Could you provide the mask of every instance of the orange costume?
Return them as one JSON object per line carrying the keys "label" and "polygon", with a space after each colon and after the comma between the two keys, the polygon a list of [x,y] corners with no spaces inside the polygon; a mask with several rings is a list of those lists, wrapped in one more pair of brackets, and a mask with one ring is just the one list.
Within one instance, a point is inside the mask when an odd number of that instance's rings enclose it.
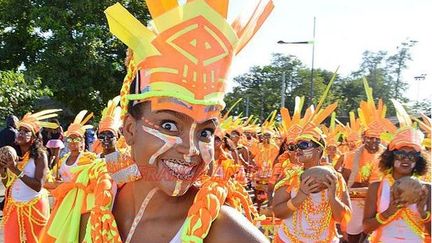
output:
{"label": "orange costume", "polygon": [[[66,164],[67,159],[70,155],[70,153],[65,154],[58,162],[51,171],[51,175],[49,179],[50,181],[54,181],[56,179],[60,179],[64,182],[71,181],[73,176],[71,172],[71,168],[76,167],[79,163],[81,157],[86,153],[90,154],[90,152],[81,151],[80,154],[74,162],[70,165]],[[94,127],[91,125],[84,125],[93,117],[93,113],[89,113],[86,117],[87,110],[81,110],[76,116],[73,122],[69,126],[65,133],[65,137],[68,137],[72,135],[76,135],[82,139],[84,139],[85,130]]]}
{"label": "orange costume", "polygon": [[[38,238],[42,228],[46,225],[50,211],[47,191],[43,188],[39,191],[35,191],[24,183],[21,179],[21,175],[25,175],[32,178],[35,176],[36,164],[35,160],[30,156],[30,152],[26,152],[17,166],[22,173],[18,176],[7,169],[6,179],[5,206],[3,213],[4,235],[4,242],[8,243],[21,242],[38,242]],[[42,120],[58,116],[54,113],[60,111],[59,110],[46,110],[32,114],[28,112],[18,124],[18,127],[25,127],[35,134],[39,132],[41,127],[45,127],[55,129],[59,126],[56,123],[44,122]]]}
{"label": "orange costume", "polygon": [[[227,72],[232,59],[249,41],[264,22],[273,9],[273,1],[261,1],[252,14],[243,22],[243,18],[236,19],[232,24],[227,21],[228,0],[192,0],[180,5],[177,0],[146,0],[147,6],[153,19],[147,28],[118,3],[105,10],[111,32],[129,47],[127,65],[128,72],[125,78],[120,92],[122,112],[126,113],[129,104],[133,105],[150,100],[151,111],[170,110],[187,115],[196,123],[212,119],[217,119],[225,105],[222,99],[225,93]],[[59,190],[55,216],[51,218],[42,242],[51,242],[67,240],[74,242],[78,241],[81,214],[86,212],[90,214],[84,238],[86,242],[117,242],[130,240],[134,231],[133,226],[126,239],[121,239],[114,216],[111,211],[115,198],[115,190],[112,179],[103,160],[97,159],[93,163],[75,168],[76,180],[74,184],[66,184]],[[226,203],[244,212],[250,220],[254,220],[256,215],[246,192],[240,184],[222,178],[206,178],[201,179],[201,186],[189,211],[183,227],[174,242],[202,242],[209,232],[212,222],[218,217],[221,206]],[[177,136],[165,137],[164,144],[160,149],[176,145],[179,140]],[[210,150],[214,148],[213,139],[202,145]],[[151,197],[157,188],[154,188],[147,196]],[[141,209],[145,208],[146,200],[144,200]],[[152,124],[143,117],[144,123]],[[141,214],[134,223],[139,222]],[[205,157],[206,161],[213,159]]]}
{"label": "orange costume", "polygon": [[[363,232],[363,226],[362,226],[365,196],[365,194],[357,195],[356,189],[352,188],[352,187],[355,182],[362,183],[369,183],[380,180],[381,175],[378,168],[378,160],[385,147],[380,145],[379,151],[373,154],[369,153],[363,145],[355,150],[344,155],[344,168],[350,171],[349,177],[347,183],[352,201],[352,207],[353,217],[346,227],[346,233],[353,235],[357,235]],[[367,97],[367,101],[361,101],[359,111],[358,109],[360,123],[363,127],[365,136],[375,138],[381,138],[381,135],[389,131],[393,131],[397,128],[386,118],[385,119],[386,107],[380,99],[376,107],[372,94],[372,90],[368,85],[367,81],[364,79],[364,84]]]}
{"label": "orange costume", "polygon": [[[319,192],[309,194],[306,200],[299,205],[288,218],[284,218],[274,242],[334,242],[339,242],[335,221],[332,217],[332,212],[329,201],[328,189]],[[337,105],[336,102],[321,110],[322,101],[319,102],[316,111],[312,106],[306,110],[304,117],[302,119],[299,112],[295,117],[295,126],[296,130],[292,130],[296,135],[294,141],[307,140],[311,140],[319,144],[324,138],[323,132],[319,129],[319,125],[333,112]],[[284,186],[287,187],[286,191],[294,198],[299,190],[300,184],[300,178],[303,170],[300,166],[295,169],[288,171],[287,176],[277,184],[275,190],[277,190]],[[335,172],[337,174],[336,193],[336,197],[342,200],[342,196],[347,190],[345,182],[340,174]],[[347,206],[344,212],[343,221],[349,221],[351,213]],[[283,120],[292,122],[292,120],[285,118]],[[283,117],[287,116],[285,111]]]}
{"label": "orange costume", "polygon": [[[392,187],[395,181],[392,175],[391,171],[389,171],[380,183],[378,188],[376,206],[377,211],[376,218],[381,225],[378,229],[374,231],[370,238],[370,242],[374,243],[385,242],[430,242],[430,238],[428,239],[425,223],[430,223],[430,212],[428,211],[425,219],[422,218],[415,203],[399,209],[395,214],[386,220],[382,221],[381,213],[385,211],[389,207]],[[400,127],[394,134],[394,136],[390,142],[388,147],[389,151],[398,150],[404,147],[412,148],[417,152],[421,152],[423,148],[422,144],[424,136],[418,129],[412,127],[411,119],[399,102],[392,100],[396,109]]]}

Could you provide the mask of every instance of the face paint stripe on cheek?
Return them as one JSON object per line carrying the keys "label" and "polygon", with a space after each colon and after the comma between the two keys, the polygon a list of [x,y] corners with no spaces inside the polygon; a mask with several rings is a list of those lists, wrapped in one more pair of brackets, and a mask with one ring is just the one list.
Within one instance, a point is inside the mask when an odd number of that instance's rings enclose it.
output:
{"label": "face paint stripe on cheek", "polygon": [[207,165],[212,161],[214,160],[214,139],[213,139],[208,143],[207,143],[200,141],[199,144],[199,150],[203,160],[206,165]]}
{"label": "face paint stripe on cheek", "polygon": [[182,181],[180,180],[176,180],[176,182],[174,190],[172,196],[177,196],[179,194],[181,187]]}
{"label": "face paint stripe on cheek", "polygon": [[178,144],[182,143],[182,139],[178,137],[170,136],[162,133],[157,130],[144,126],[142,126],[145,132],[155,136],[165,142],[165,144],[157,151],[150,157],[149,162],[150,165],[154,164],[154,163],[158,156],[159,156],[170,149],[176,144]]}
{"label": "face paint stripe on cheek", "polygon": [[191,157],[195,155],[199,155],[199,151],[195,145],[194,141],[195,133],[196,128],[197,124],[195,121],[191,126],[191,128],[189,134],[189,144],[190,142],[189,152],[186,156],[185,154],[184,157],[185,161],[189,163],[192,161],[191,158]]}

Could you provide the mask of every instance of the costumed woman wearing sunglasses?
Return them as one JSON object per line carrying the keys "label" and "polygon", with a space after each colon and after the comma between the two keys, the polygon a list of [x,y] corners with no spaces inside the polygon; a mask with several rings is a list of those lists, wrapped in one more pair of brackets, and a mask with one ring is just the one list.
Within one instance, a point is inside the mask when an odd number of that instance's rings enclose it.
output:
{"label": "costumed woman wearing sunglasses", "polygon": [[94,115],[91,113],[86,116],[87,112],[88,111],[84,110],[79,112],[72,123],[69,126],[65,134],[65,139],[69,152],[64,155],[53,168],[51,171],[51,177],[48,183],[46,183],[45,188],[49,189],[53,189],[57,187],[59,183],[70,182],[73,178],[73,174],[71,170],[79,164],[81,160],[83,161],[87,161],[87,158],[92,158],[96,155],[90,152],[84,151],[85,145],[84,146],[85,140],[84,136],[86,129],[93,127],[90,125],[85,125],[89,119]]}
{"label": "costumed woman wearing sunglasses", "polygon": [[[347,188],[342,176],[333,169],[331,165],[321,166],[317,167],[320,163],[324,149],[324,142],[322,134],[318,126],[336,107],[336,103],[324,109],[314,112],[312,107],[307,110],[303,119],[298,119],[296,126],[299,130],[293,130],[293,132],[297,131],[296,142],[296,157],[299,163],[303,164],[304,172],[291,173],[287,174],[288,179],[282,180],[277,184],[272,206],[274,214],[277,218],[284,219],[275,239],[275,242],[339,242],[335,223],[349,220],[351,214],[349,197]],[[310,170],[319,168],[320,173],[308,173]],[[325,177],[318,179],[319,175],[326,171]]]}
{"label": "costumed woman wearing sunglasses", "polygon": [[[128,69],[121,92],[121,106],[124,113],[123,124],[123,134],[130,149],[131,160],[139,169],[141,179],[134,177],[116,189],[103,159],[97,159],[86,165],[78,166],[75,171],[75,186],[62,185],[58,190],[58,203],[41,240],[43,242],[67,241],[106,242],[203,242],[204,238],[206,242],[268,242],[265,236],[234,208],[224,205],[229,204],[245,213],[252,222],[255,215],[247,201],[247,196],[238,191],[234,181],[207,177],[207,168],[214,158],[214,134],[221,111],[224,107],[223,97],[225,92],[227,72],[233,56],[241,50],[260,27],[273,8],[272,1],[263,1],[246,23],[236,22],[232,26],[226,21],[228,1],[215,1],[193,0],[180,5],[177,1],[146,0],[147,6],[153,18],[148,29],[118,3],[105,10],[111,32],[129,47],[127,63]],[[132,173],[125,168],[123,175]]]}
{"label": "costumed woman wearing sunglasses", "polygon": [[431,203],[430,184],[421,181],[417,178],[427,173],[430,161],[426,161],[425,157],[421,155],[423,135],[418,129],[412,127],[410,118],[400,103],[393,101],[398,114],[400,127],[397,131],[393,131],[395,135],[382,155],[379,164],[380,169],[384,173],[384,177],[381,181],[370,184],[366,200],[363,224],[366,233],[371,233],[370,242],[425,242],[426,235],[430,235],[431,221]]}

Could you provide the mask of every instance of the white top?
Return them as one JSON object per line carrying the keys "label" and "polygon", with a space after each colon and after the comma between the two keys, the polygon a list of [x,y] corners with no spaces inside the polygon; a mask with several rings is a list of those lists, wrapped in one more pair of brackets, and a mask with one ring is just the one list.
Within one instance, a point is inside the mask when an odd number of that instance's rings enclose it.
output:
{"label": "white top", "polygon": [[71,172],[71,169],[77,166],[77,162],[80,158],[82,153],[80,153],[77,158],[72,165],[68,165],[66,164],[67,160],[70,155],[70,154],[65,156],[67,156],[64,160],[64,161],[60,167],[59,172],[60,176],[64,182],[69,182],[72,180],[73,176]]}
{"label": "white top", "polygon": [[[296,235],[295,231],[296,232],[303,232],[307,235],[310,234],[314,234],[313,229],[309,224],[306,219],[306,215],[304,213],[298,214],[300,213],[293,213],[290,217],[286,218],[283,222],[284,226],[279,228],[278,235],[281,240],[285,242],[291,242],[290,238],[285,233],[283,227],[285,226],[288,230],[291,233],[301,242],[305,242],[309,243],[316,242],[316,240],[300,236],[302,235]],[[316,205],[320,204],[322,199],[321,196],[321,192],[316,193],[312,193],[308,195],[311,197],[313,204]],[[325,240],[330,232],[330,229],[336,225],[331,225],[331,221],[326,229],[321,233],[318,240],[321,241]],[[314,221],[319,223],[324,218],[322,214],[317,215],[309,214],[310,219]],[[298,189],[293,189],[291,192],[291,198],[294,198],[297,193]],[[335,233],[335,237],[329,242],[334,243],[339,242],[339,239]],[[294,222],[293,224],[294,217],[296,217],[297,225],[296,230],[294,227]],[[328,200],[328,194],[326,189],[325,192],[325,200]],[[301,225],[299,225],[299,221],[301,221]],[[333,230],[337,230],[334,227]]]}
{"label": "white top", "polygon": [[[13,200],[17,201],[18,202],[27,202],[37,197],[41,194],[42,194],[42,190],[38,192],[34,190],[25,184],[21,179],[17,178],[13,184],[11,188],[11,193]],[[27,176],[34,179],[36,166],[33,158],[30,158],[30,159],[27,164],[23,169],[23,173]]]}
{"label": "white top", "polygon": [[185,224],[183,224],[179,231],[176,234],[171,240],[169,243],[179,243],[183,242],[181,240],[181,235],[184,225]]}
{"label": "white top", "polygon": [[[384,226],[381,226],[382,234],[380,240],[382,242],[403,242],[405,243],[410,242],[414,243],[415,242],[423,242],[422,238],[415,234],[410,228],[406,221],[400,218],[401,219],[396,219]],[[385,179],[381,182],[382,184],[382,188],[381,195],[379,195],[380,199],[379,204],[377,210],[378,213],[382,213],[389,207],[390,201],[390,191],[391,187],[387,179]],[[416,204],[412,204],[407,207],[414,213],[418,214]],[[376,234],[376,231],[373,233]]]}

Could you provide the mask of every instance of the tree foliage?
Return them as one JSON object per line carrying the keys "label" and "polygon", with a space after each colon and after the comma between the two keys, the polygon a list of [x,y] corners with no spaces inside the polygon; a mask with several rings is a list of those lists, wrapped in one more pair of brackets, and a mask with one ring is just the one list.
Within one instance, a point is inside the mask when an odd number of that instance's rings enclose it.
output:
{"label": "tree foliage", "polygon": [[52,95],[51,90],[46,87],[42,85],[41,79],[30,79],[25,77],[23,73],[11,71],[0,71],[0,118],[2,119],[8,115],[15,114],[13,115],[21,116],[29,111],[33,111],[33,108],[37,99],[43,96],[48,96]]}
{"label": "tree foliage", "polygon": [[[250,69],[250,71],[235,78],[235,86],[232,91],[227,97],[226,101],[229,106],[242,97],[242,103],[234,110],[234,114],[254,115],[262,120],[268,113],[281,107],[281,96],[284,91],[286,97],[284,106],[291,110],[293,109],[295,96],[305,96],[310,104],[317,104],[334,73],[331,71],[319,69],[314,71],[314,97],[310,98],[311,72],[302,62],[292,55],[274,54],[270,64],[262,67],[256,66]],[[402,72],[407,68],[407,63],[411,59],[410,50],[416,42],[412,41],[402,42],[393,55],[385,51],[372,52],[364,51],[359,69],[344,77],[337,75],[335,81],[328,94],[325,105],[337,101],[338,105],[337,111],[339,117],[347,117],[349,112],[357,109],[360,101],[366,99],[363,83],[363,78],[367,79],[376,100],[381,97],[388,106],[389,114],[394,115],[394,109],[389,100],[393,98],[404,102],[408,101],[403,94],[407,87],[407,82],[403,80]],[[285,85],[282,84],[283,80],[283,74],[285,74]]]}
{"label": "tree foliage", "polygon": [[[98,111],[102,109],[107,100],[118,94],[125,73],[123,61],[125,57],[126,47],[109,32],[103,10],[118,1],[106,0],[91,1],[85,0],[67,1],[25,0],[19,1],[5,0],[0,2],[0,69],[16,69],[21,66],[32,76],[39,77],[44,85],[49,86],[54,94],[54,98],[59,100],[75,112],[84,109]],[[120,2],[141,21],[145,24],[148,18],[148,11],[143,1],[133,0],[124,0]]]}

